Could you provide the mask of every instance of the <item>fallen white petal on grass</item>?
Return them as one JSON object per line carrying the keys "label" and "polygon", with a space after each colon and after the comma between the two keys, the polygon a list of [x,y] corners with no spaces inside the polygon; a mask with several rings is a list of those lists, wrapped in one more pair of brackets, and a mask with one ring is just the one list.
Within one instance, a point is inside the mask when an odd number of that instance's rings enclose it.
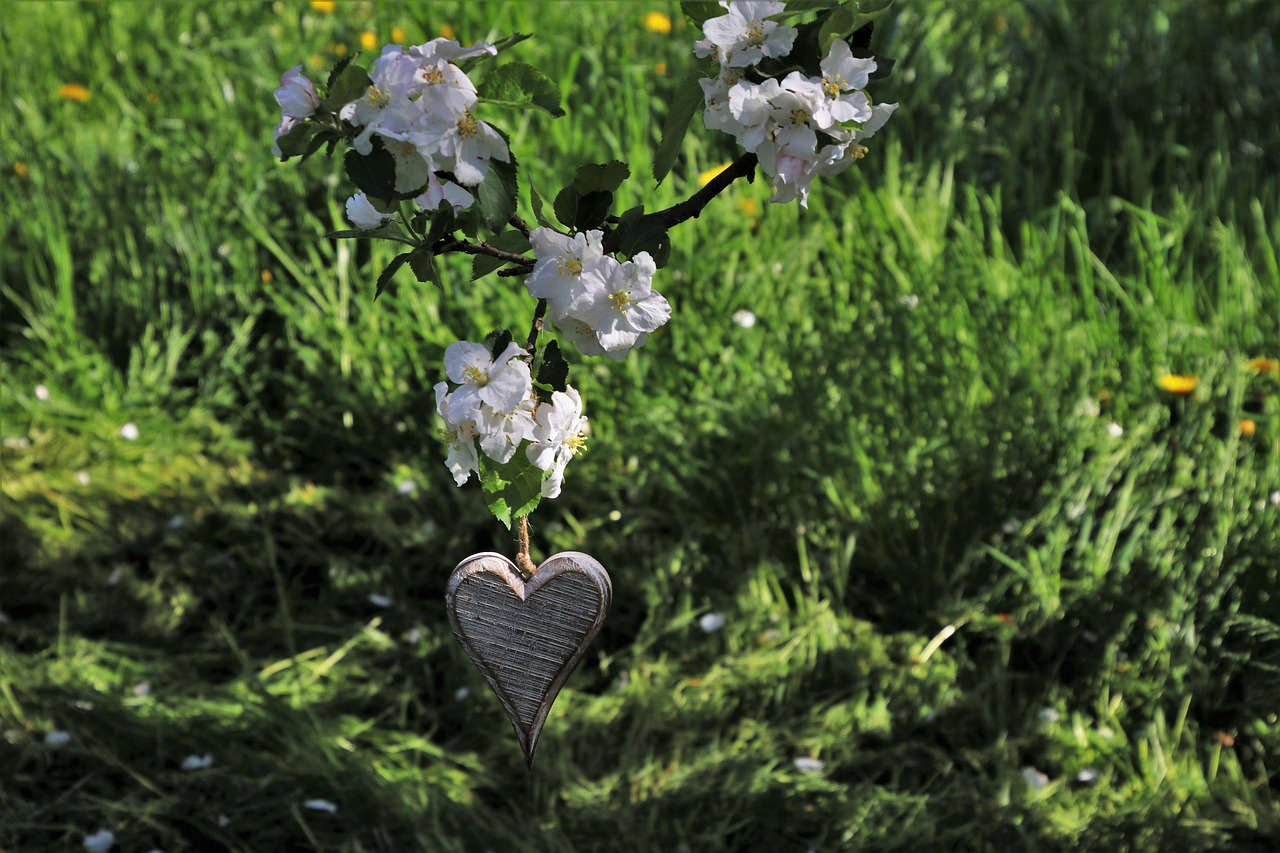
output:
{"label": "fallen white petal on grass", "polygon": [[381,608],[386,608],[392,605],[392,600],[389,596],[377,593],[370,593],[367,598],[370,603]]}
{"label": "fallen white petal on grass", "polygon": [[757,319],[756,315],[748,309],[740,309],[731,316],[734,323],[745,329],[751,329],[756,325]]}
{"label": "fallen white petal on grass", "polygon": [[1079,771],[1075,778],[1077,783],[1088,785],[1093,784],[1097,779],[1097,773],[1092,769],[1087,768]]}
{"label": "fallen white petal on grass", "polygon": [[50,396],[49,388],[42,384],[35,387],[34,392],[37,399],[43,402],[49,400]]}
{"label": "fallen white petal on grass", "polygon": [[191,771],[203,769],[210,767],[214,762],[213,758],[210,754],[198,755],[193,754],[186,757],[182,762],[181,766],[183,770]]}
{"label": "fallen white petal on grass", "polygon": [[308,809],[333,813],[337,812],[337,806],[332,802],[325,799],[315,798],[304,802],[304,807]]}
{"label": "fallen white petal on grass", "polygon": [[1049,778],[1047,775],[1036,768],[1028,765],[1022,768],[1022,775],[1029,785],[1036,790],[1040,790],[1049,784]]}
{"label": "fallen white petal on grass", "polygon": [[468,687],[464,686],[457,689],[454,694],[454,698],[456,702],[465,702],[470,696],[470,691]]}
{"label": "fallen white petal on grass", "polygon": [[91,480],[90,476],[87,471],[81,470],[76,472],[75,477],[78,484],[82,486],[87,486],[90,484]]}
{"label": "fallen white petal on grass", "polygon": [[46,733],[44,740],[44,745],[55,748],[62,746],[68,743],[72,738],[71,733],[61,730],[54,730]]}
{"label": "fallen white petal on grass", "polygon": [[1114,438],[1118,438],[1122,436],[1124,432],[1123,427],[1114,422],[1110,422],[1106,427],[1107,433]]}
{"label": "fallen white petal on grass", "polygon": [[139,436],[139,429],[133,422],[127,422],[119,429],[119,435],[126,440],[131,441],[136,440]]}
{"label": "fallen white petal on grass", "polygon": [[413,495],[417,490],[417,483],[411,480],[406,480],[398,484],[397,489],[400,495]]}
{"label": "fallen white petal on grass", "polygon": [[726,622],[724,615],[713,612],[705,614],[699,618],[699,626],[703,632],[709,634],[714,633],[722,629]]}
{"label": "fallen white petal on grass", "polygon": [[794,759],[793,763],[797,770],[803,773],[815,774],[820,773],[825,769],[825,763],[819,759],[812,757],[802,756]]}
{"label": "fallen white petal on grass", "polygon": [[1280,506],[1280,490],[1276,490],[1271,493],[1269,497],[1270,503],[1274,506]]}
{"label": "fallen white petal on grass", "polygon": [[90,853],[107,853],[114,845],[114,834],[108,830],[103,829],[91,835],[86,836],[83,840],[83,848]]}

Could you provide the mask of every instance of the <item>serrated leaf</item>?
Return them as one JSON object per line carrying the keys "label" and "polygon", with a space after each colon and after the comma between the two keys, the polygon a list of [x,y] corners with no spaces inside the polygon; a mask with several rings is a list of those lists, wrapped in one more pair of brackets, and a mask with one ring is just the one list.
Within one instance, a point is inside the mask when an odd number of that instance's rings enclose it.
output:
{"label": "serrated leaf", "polygon": [[667,228],[658,221],[643,219],[625,230],[619,229],[619,252],[630,258],[643,251],[649,253],[653,258],[656,266],[660,268],[665,267],[670,255],[671,243]]}
{"label": "serrated leaf", "polygon": [[344,164],[347,175],[354,185],[372,199],[379,199],[388,203],[396,197],[395,184],[395,160],[391,153],[384,149],[380,140],[376,135],[372,142],[373,146],[369,155],[361,155],[354,149],[349,149],[344,158]]}
{"label": "serrated leaf", "polygon": [[630,170],[627,165],[616,159],[604,164],[585,164],[578,167],[572,186],[582,195],[593,192],[614,192],[630,175]]}
{"label": "serrated leaf", "polygon": [[550,227],[551,223],[545,216],[543,212],[544,203],[542,198],[530,182],[530,203],[536,222],[543,227]]}
{"label": "serrated leaf", "polygon": [[653,177],[659,185],[673,166],[681,149],[684,137],[694,116],[705,104],[705,97],[699,81],[703,75],[701,71],[695,71],[687,76],[679,85],[664,121],[661,141],[654,154],[653,167]]}
{"label": "serrated leaf", "polygon": [[357,65],[347,64],[336,76],[332,75],[327,90],[327,94],[321,104],[324,109],[333,112],[338,112],[347,104],[363,97],[373,83],[366,70]]}
{"label": "serrated leaf", "polygon": [[475,188],[474,193],[476,199],[475,206],[482,224],[491,232],[499,232],[516,213],[518,185],[517,166],[514,154],[510,154],[510,163],[491,159],[489,171],[482,182]]}
{"label": "serrated leaf", "polygon": [[530,64],[522,62],[511,62],[494,69],[485,77],[478,89],[478,95],[481,101],[501,106],[513,108],[536,106],[556,117],[565,115],[559,104],[559,88],[551,78]]}
{"label": "serrated leaf", "polygon": [[508,463],[500,463],[480,453],[479,460],[481,486],[487,495],[491,513],[509,529],[512,519],[527,515],[537,506],[541,499],[541,486],[548,473],[533,465],[524,452],[517,451]]}
{"label": "serrated leaf", "polygon": [[556,341],[550,341],[543,350],[541,362],[537,372],[536,384],[543,387],[537,389],[538,399],[543,402],[549,402],[554,391],[565,391],[567,387],[567,381],[569,366],[564,358]]}
{"label": "serrated leaf", "polygon": [[714,0],[681,0],[680,4],[682,13],[691,24],[699,28],[710,18],[720,17],[727,14],[722,6]]}
{"label": "serrated leaf", "polygon": [[434,260],[434,253],[425,247],[421,247],[411,253],[408,262],[418,282],[429,282],[443,290],[439,277],[438,269]]}
{"label": "serrated leaf", "polygon": [[307,151],[313,135],[319,130],[318,126],[309,122],[299,121],[275,141],[281,152],[281,160],[287,160],[292,157],[303,155]]}
{"label": "serrated leaf", "polygon": [[486,336],[483,343],[491,358],[496,360],[506,349],[513,342],[513,335],[508,329],[495,329]]}
{"label": "serrated leaf", "polygon": [[604,223],[613,202],[613,194],[609,192],[590,192],[582,195],[570,185],[558,194],[554,206],[557,217],[564,226],[572,230],[583,231],[595,229]]}
{"label": "serrated leaf", "polygon": [[331,92],[337,80],[354,59],[354,55],[348,55],[341,58],[335,63],[326,79],[325,88],[325,92]]}
{"label": "serrated leaf", "polygon": [[435,211],[431,220],[431,225],[424,242],[429,246],[433,245],[447,234],[454,229],[455,211],[451,204],[446,200],[442,199],[439,206]]}
{"label": "serrated leaf", "polygon": [[410,258],[413,252],[405,252],[395,257],[382,272],[377,279],[375,295],[374,299],[377,300],[390,283],[396,273]]}
{"label": "serrated leaf", "polygon": [[[520,231],[512,229],[501,233],[487,241],[488,245],[515,254],[523,254],[531,248],[529,242]],[[472,281],[482,277],[506,264],[504,260],[487,255],[478,254],[473,256],[472,267]]]}

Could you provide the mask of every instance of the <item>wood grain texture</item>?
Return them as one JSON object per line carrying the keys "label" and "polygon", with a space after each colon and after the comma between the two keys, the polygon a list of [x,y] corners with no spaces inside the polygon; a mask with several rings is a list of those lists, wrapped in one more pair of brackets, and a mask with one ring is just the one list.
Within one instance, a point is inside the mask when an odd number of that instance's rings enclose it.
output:
{"label": "wood grain texture", "polygon": [[507,557],[488,551],[465,559],[455,568],[446,591],[446,605],[452,631],[498,697],[514,727],[527,763],[531,768],[537,742],[550,709],[563,684],[599,632],[611,603],[612,590],[609,576],[597,560],[581,552],[563,552],[546,560],[527,581]]}

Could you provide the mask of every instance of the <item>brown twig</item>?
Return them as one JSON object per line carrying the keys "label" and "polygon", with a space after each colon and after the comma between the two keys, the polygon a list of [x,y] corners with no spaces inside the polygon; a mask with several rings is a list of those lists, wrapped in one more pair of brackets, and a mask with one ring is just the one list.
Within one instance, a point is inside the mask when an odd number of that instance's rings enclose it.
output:
{"label": "brown twig", "polygon": [[535,574],[537,569],[529,556],[529,536],[527,516],[520,516],[519,521],[519,530],[518,539],[519,549],[516,560],[518,567],[527,580]]}

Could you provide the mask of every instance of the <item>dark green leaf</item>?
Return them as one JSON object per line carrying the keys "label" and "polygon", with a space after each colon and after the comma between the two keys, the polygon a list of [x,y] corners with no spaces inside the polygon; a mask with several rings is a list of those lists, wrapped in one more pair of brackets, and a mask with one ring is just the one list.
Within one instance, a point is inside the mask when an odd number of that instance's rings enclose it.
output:
{"label": "dark green leaf", "polygon": [[[882,15],[891,6],[892,0],[850,0],[829,13],[821,24],[818,35],[817,46],[820,55],[824,57],[832,42],[838,39],[846,39]],[[869,42],[870,30],[862,36]]]}
{"label": "dark green leaf", "polygon": [[[538,399],[543,402],[549,402],[554,391],[565,391],[567,387],[567,380],[569,369],[568,364],[565,360],[556,341],[551,341],[546,346],[543,352],[540,366],[537,372],[537,384],[545,387],[537,390]],[[551,388],[550,392],[544,389]]]}
{"label": "dark green leaf", "polygon": [[609,192],[593,192],[581,194],[571,186],[561,191],[557,196],[554,207],[558,219],[568,228],[572,230],[584,231],[597,228],[604,223],[613,202],[613,194]]}
{"label": "dark green leaf", "polygon": [[673,167],[682,146],[683,139],[694,116],[705,104],[705,98],[699,80],[705,75],[699,70],[688,75],[680,84],[669,108],[664,123],[661,141],[654,155],[653,174],[655,181],[660,184]]}
{"label": "dark green leaf", "polygon": [[644,213],[644,205],[642,204],[627,210],[618,217],[617,228],[620,231],[631,226],[642,218]]}
{"label": "dark green leaf", "polygon": [[536,106],[557,117],[564,115],[559,103],[559,88],[551,78],[528,63],[520,62],[511,62],[493,69],[484,79],[478,89],[478,95],[482,101],[505,107],[515,108]]}
{"label": "dark green leaf", "polygon": [[490,232],[500,232],[516,212],[518,184],[517,165],[513,153],[509,163],[491,159],[489,171],[484,180],[473,191],[476,198],[475,206],[483,224]]}
{"label": "dark green leaf", "polygon": [[324,91],[327,93],[332,92],[336,82],[345,70],[351,63],[354,59],[354,55],[348,55],[339,59],[332,68],[326,80]]}
{"label": "dark green leaf", "polygon": [[446,200],[442,199],[439,206],[434,213],[431,222],[431,226],[425,240],[426,245],[431,246],[453,230],[455,218],[455,212],[451,204]]}
{"label": "dark green leaf", "polygon": [[587,194],[593,192],[614,192],[630,175],[630,170],[627,165],[616,159],[604,164],[585,164],[578,167],[572,186],[581,194]]}
{"label": "dark green leaf", "polygon": [[333,142],[341,137],[335,131],[328,129],[324,129],[314,135],[306,150],[302,155],[302,161],[304,162],[321,147],[326,143],[330,143],[331,148]]}
{"label": "dark green leaf", "polygon": [[434,253],[424,246],[417,249],[410,253],[409,264],[418,282],[431,282],[443,291],[442,284],[439,277],[439,272],[434,260]]}
{"label": "dark green leaf", "polygon": [[669,259],[671,244],[667,229],[658,220],[642,220],[625,229],[619,229],[619,251],[629,258],[642,251],[650,253],[659,269],[664,267]]}
{"label": "dark green leaf", "polygon": [[373,82],[364,68],[357,65],[347,64],[339,71],[335,68],[336,75],[331,75],[326,96],[322,102],[322,107],[331,112],[338,112],[345,105],[364,96]]}
{"label": "dark green leaf", "polygon": [[275,141],[281,152],[281,160],[287,160],[294,156],[304,155],[308,150],[312,136],[319,130],[318,126],[310,122],[298,121]]}
{"label": "dark green leaf", "polygon": [[[529,241],[521,232],[513,229],[501,233],[487,241],[489,245],[507,252],[522,254],[530,249]],[[474,255],[472,265],[472,277],[473,281],[503,266],[506,261],[487,255]]]}
{"label": "dark green leaf", "polygon": [[371,199],[377,199],[389,202],[396,197],[395,186],[395,164],[394,157],[382,147],[380,139],[376,135],[372,142],[373,146],[370,155],[362,155],[353,149],[348,150],[344,158],[344,163],[348,177],[357,188],[365,193]]}
{"label": "dark green leaf", "polygon": [[484,340],[484,345],[489,352],[492,359],[497,359],[513,341],[513,335],[508,329],[496,329],[487,334]]}
{"label": "dark green leaf", "polygon": [[680,4],[682,13],[691,24],[699,28],[710,18],[721,17],[728,13],[714,0],[681,0]]}
{"label": "dark green leaf", "polygon": [[377,280],[375,295],[375,301],[382,293],[390,283],[396,273],[410,258],[413,252],[405,252],[395,257],[379,276]]}
{"label": "dark green leaf", "polygon": [[530,204],[534,214],[535,219],[539,225],[546,227],[550,227],[551,223],[545,216],[543,212],[543,200],[531,183],[530,186]]}

